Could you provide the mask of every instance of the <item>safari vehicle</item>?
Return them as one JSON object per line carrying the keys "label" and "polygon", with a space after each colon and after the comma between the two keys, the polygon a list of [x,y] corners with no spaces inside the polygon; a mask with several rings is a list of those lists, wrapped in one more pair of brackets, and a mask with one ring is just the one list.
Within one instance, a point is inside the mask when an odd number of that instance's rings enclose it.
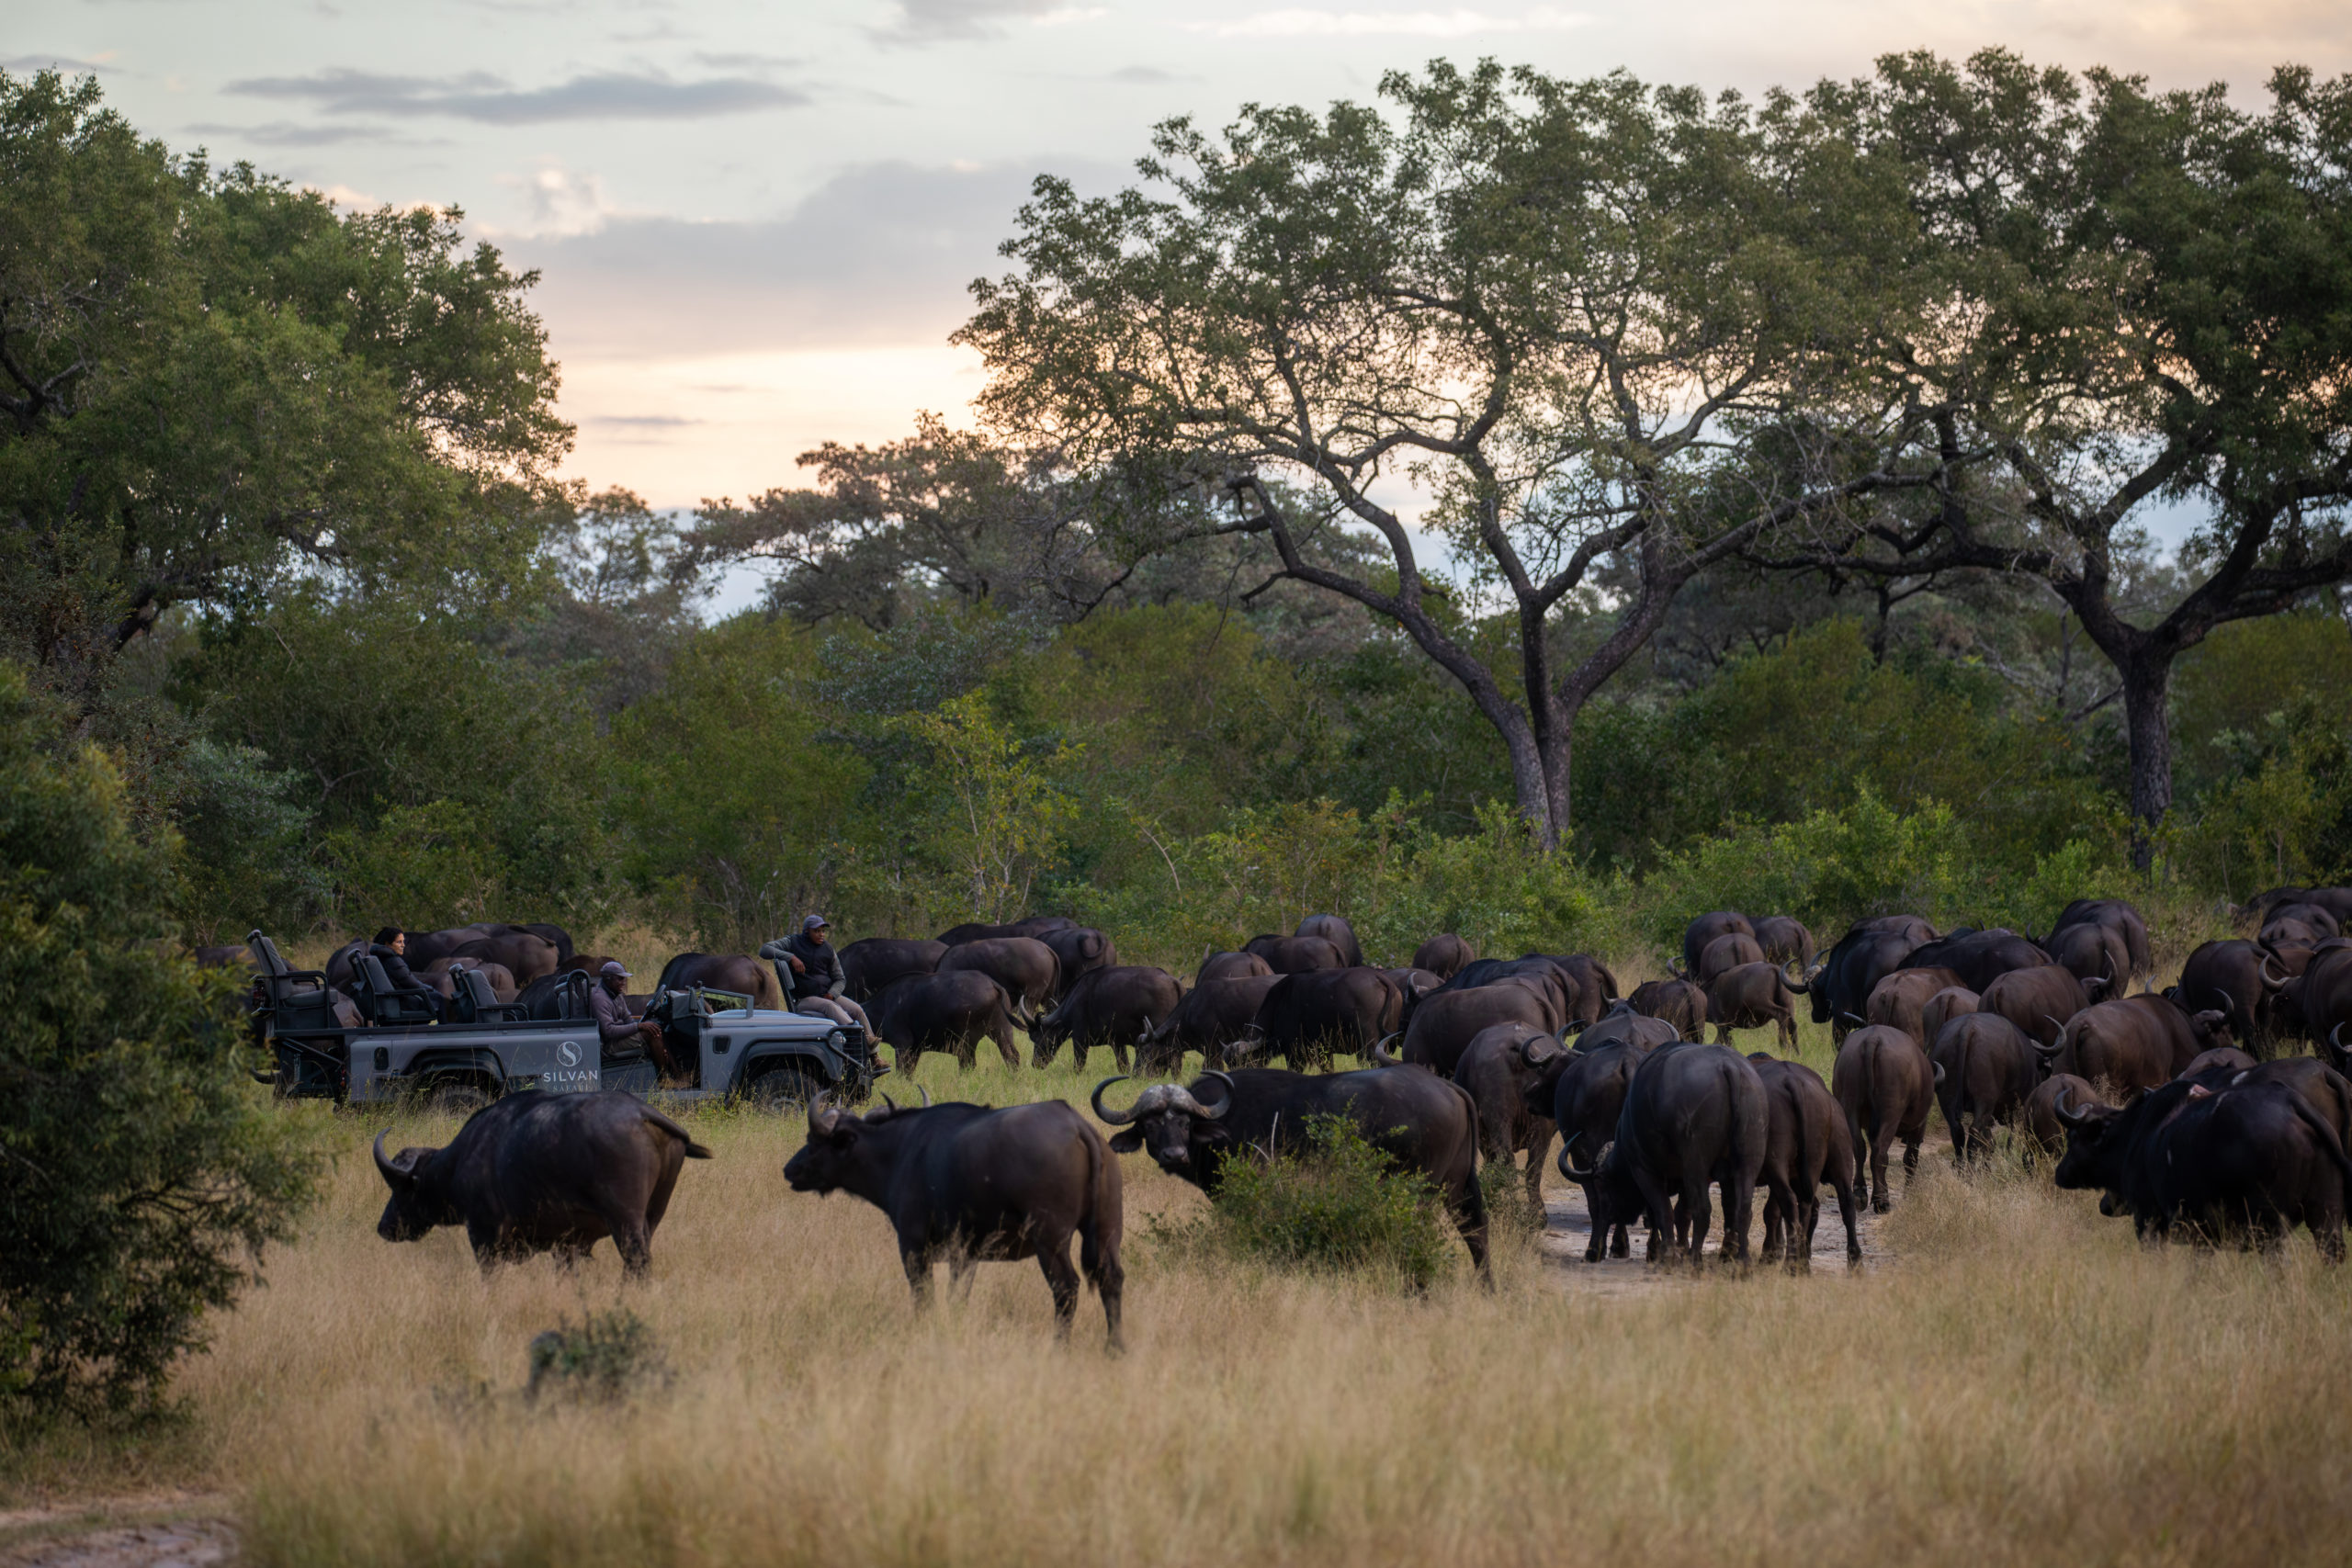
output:
{"label": "safari vehicle", "polygon": [[692,1076],[690,1088],[661,1089],[656,1066],[639,1039],[613,1048],[601,1044],[588,999],[591,978],[578,972],[533,987],[534,1002],[500,1003],[479,970],[453,970],[454,995],[391,986],[379,960],[361,955],[348,997],[328,986],[323,972],[291,970],[268,937],[255,930],[247,941],[255,964],[253,1023],[256,1040],[273,1055],[274,1070],[254,1074],[286,1098],[321,1098],[363,1106],[414,1100],[451,1112],[466,1112],[513,1090],[584,1091],[621,1088],[670,1104],[739,1099],[771,1110],[803,1105],[820,1089],[853,1102],[867,1096],[879,1068],[864,1031],[820,1018],[752,1007],[752,998],[699,987],[658,991],[645,1010],[662,1027],[674,1062]]}

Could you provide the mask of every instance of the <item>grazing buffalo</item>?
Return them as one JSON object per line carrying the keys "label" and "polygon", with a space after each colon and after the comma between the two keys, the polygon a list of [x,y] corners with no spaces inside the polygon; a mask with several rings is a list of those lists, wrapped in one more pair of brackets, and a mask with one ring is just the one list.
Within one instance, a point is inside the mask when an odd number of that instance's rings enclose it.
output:
{"label": "grazing buffalo", "polygon": [[2321,1119],[2336,1130],[2340,1141],[2352,1149],[2352,1084],[2337,1069],[2312,1057],[2293,1057],[2240,1068],[2230,1077],[2233,1083],[2280,1083],[2297,1094]]}
{"label": "grazing buffalo", "polygon": [[1575,975],[1557,959],[1544,955],[1532,955],[1511,960],[1484,959],[1466,965],[1431,995],[1453,995],[1509,981],[1542,990],[1563,1021],[1582,1016],[1582,988]]}
{"label": "grazing buffalo", "polygon": [[1482,1030],[1516,1021],[1544,1033],[1557,1034],[1566,1021],[1552,992],[1531,977],[1517,976],[1467,990],[1442,990],[1421,1001],[1406,1028],[1401,1055],[1405,1063],[1425,1066],[1440,1076],[1450,1077],[1464,1050]]}
{"label": "grazing buffalo", "polygon": [[1905,967],[1888,974],[1873,989],[1864,1008],[1863,1022],[1900,1028],[1925,1047],[1931,1037],[1925,1033],[1923,1015],[1927,1002],[1944,989],[1962,988],[1957,974],[1947,968]]}
{"label": "grazing buffalo", "polygon": [[1040,938],[1047,932],[1074,927],[1076,922],[1063,916],[1039,916],[1005,923],[967,922],[942,933],[937,940],[946,946],[961,945],[971,942],[1015,937]]}
{"label": "grazing buffalo", "polygon": [[1167,1083],[1148,1088],[1129,1109],[1117,1112],[1103,1105],[1102,1092],[1119,1077],[1097,1085],[1091,1102],[1101,1120],[1124,1129],[1110,1144],[1121,1154],[1148,1149],[1159,1167],[1216,1197],[1227,1158],[1250,1148],[1295,1155],[1311,1149],[1310,1123],[1320,1116],[1347,1115],[1400,1169],[1427,1177],[1448,1208],[1480,1275],[1490,1280],[1486,1212],[1476,1168],[1476,1109],[1459,1085],[1415,1067],[1384,1066],[1330,1075],[1308,1075],[1272,1068],[1206,1074],[1185,1088]]}
{"label": "grazing buffalo", "polygon": [[[845,1190],[879,1207],[892,1221],[905,1273],[919,1308],[928,1303],[934,1263],[947,1262],[952,1284],[967,1288],[976,1263],[1036,1258],[1052,1295],[1058,1337],[1069,1337],[1083,1280],[1102,1299],[1112,1349],[1121,1346],[1123,1194],[1120,1167],[1099,1133],[1064,1101],[1053,1100],[1000,1109],[960,1103],[884,1109],[859,1117],[844,1114],[821,1093],[811,1106],[806,1145],[786,1162],[783,1172],[795,1192]],[[1079,1238],[1079,1264],[1072,1268],[1069,1244]]]}
{"label": "grazing buffalo", "polygon": [[949,947],[942,942],[920,939],[865,938],[842,946],[837,954],[843,973],[844,995],[862,1004],[901,978],[935,973]]}
{"label": "grazing buffalo", "polygon": [[[2293,1003],[2309,1037],[2335,1047],[2344,1024],[2352,1021],[2352,942],[2321,948],[2290,989]],[[2181,991],[2184,1003],[2195,1004],[2188,987],[2185,972]]]}
{"label": "grazing buffalo", "polygon": [[1831,1026],[1833,1043],[1842,1042],[1850,1030],[1866,1022],[1868,998],[1885,976],[1904,967],[1908,955],[1918,944],[1914,930],[1874,929],[1875,921],[1854,927],[1834,945],[1811,985],[1812,1021]]}
{"label": "grazing buffalo", "polygon": [[[2258,1055],[2265,1054],[2280,1032],[2280,992],[2293,984],[2295,977],[2279,964],[2272,953],[2254,942],[2235,940],[2202,942],[2185,961],[2178,984],[2171,990],[2181,1006],[2193,1011],[2220,1010],[2227,1016],[2232,1034]],[[2295,997],[2301,998],[2309,993],[2298,986]]]}
{"label": "grazing buffalo", "polygon": [[2341,926],[2352,920],[2352,887],[2303,888],[2300,887],[2280,887],[2257,895],[2238,911],[2241,917],[2260,922],[2279,908],[2298,904],[2309,904],[2329,913]]}
{"label": "grazing buffalo", "polygon": [[1720,975],[1709,988],[1709,1017],[1716,1027],[1716,1043],[1728,1043],[1734,1030],[1776,1026],[1782,1049],[1790,1054],[1797,1050],[1797,1032],[1792,995],[1804,993],[1810,986],[1771,964],[1759,962],[1737,966]]}
{"label": "grazing buffalo", "polygon": [[2004,1017],[2028,1037],[2043,1045],[2054,1043],[2068,1020],[2092,1004],[2091,988],[2063,965],[2050,964],[2031,968],[2012,970],[1996,976],[1982,992],[1977,1010]]}
{"label": "grazing buffalo", "polygon": [[1280,1054],[1293,1068],[1325,1065],[1336,1052],[1366,1056],[1374,1043],[1401,1029],[1404,992],[1383,970],[1360,966],[1343,969],[1310,971],[1281,976],[1262,998],[1246,1050],[1254,1059]]}
{"label": "grazing buffalo", "polygon": [[1412,967],[1430,971],[1439,976],[1441,980],[1449,979],[1462,968],[1477,958],[1476,951],[1465,939],[1452,933],[1444,933],[1424,941],[1413,954]]}
{"label": "grazing buffalo", "polygon": [[2050,954],[2054,964],[2064,966],[2087,987],[2096,984],[2104,994],[2119,994],[2127,989],[2132,969],[2129,948],[2123,934],[2110,926],[2079,924],[2054,931],[2040,943]]}
{"label": "grazing buffalo", "polygon": [[2274,948],[2290,943],[2310,945],[2343,934],[2337,919],[2327,910],[2313,904],[2300,902],[2278,906],[2265,919],[2256,938],[2261,946]]}
{"label": "grazing buffalo", "polygon": [[1789,916],[1767,916],[1753,920],[1754,936],[1766,958],[1781,964],[1792,964],[1801,969],[1811,967],[1816,959],[1816,943],[1813,933],[1798,920]]}
{"label": "grazing buffalo", "polygon": [[2152,1089],[2176,1077],[2199,1052],[2227,1043],[2227,1018],[2216,1010],[2190,1015],[2169,998],[2144,993],[2088,1007],[2070,1019],[2055,1044],[2035,1044],[2049,1071],[2071,1073],[2122,1093]]}
{"label": "grazing buffalo", "polygon": [[[2148,931],[2143,917],[2131,903],[2118,899],[2086,899],[2070,902],[2058,915],[2041,944],[2055,962],[2067,963],[2052,944],[2060,942],[2063,933],[2086,927],[2109,933],[2120,948],[2120,966],[2105,973],[2110,996],[2122,993],[2132,976],[2153,976],[2154,968]],[[2077,968],[2076,975],[2087,979],[2091,976]]]}
{"label": "grazing buffalo", "polygon": [[1585,953],[1553,955],[1530,954],[1521,962],[1546,958],[1566,976],[1575,992],[1568,999],[1568,1017],[1589,1024],[1600,1017],[1622,998],[1615,976],[1601,962]]}
{"label": "grazing buffalo", "polygon": [[1652,1261],[1660,1261],[1663,1238],[1686,1236],[1689,1260],[1698,1265],[1712,1219],[1709,1188],[1720,1183],[1725,1213],[1723,1250],[1730,1258],[1746,1262],[1755,1187],[1767,1153],[1770,1116],[1761,1078],[1747,1059],[1724,1045],[1682,1043],[1649,1053],[1634,1070],[1609,1152],[1591,1168],[1570,1167],[1568,1147],[1562,1152],[1563,1172],[1587,1187],[1595,1230],[1639,1213],[1648,1220]]}
{"label": "grazing buffalo", "polygon": [[2250,1054],[2230,1046],[2221,1046],[2201,1052],[2188,1064],[2177,1076],[2183,1077],[2195,1077],[2206,1072],[2218,1070],[2233,1073],[2250,1070],[2260,1065]]}
{"label": "grazing buffalo", "polygon": [[492,963],[460,958],[442,958],[435,960],[417,975],[419,978],[440,992],[445,998],[455,995],[454,971],[469,967],[481,973],[499,1004],[514,1003],[520,989],[512,974],[502,965]]}
{"label": "grazing buffalo", "polygon": [[1955,1018],[1977,1010],[1981,998],[1973,992],[1960,987],[1951,987],[1934,993],[1921,1008],[1919,1040],[1929,1046],[1939,1036],[1944,1026]]}
{"label": "grazing buffalo", "polygon": [[1839,1049],[1833,1066],[1832,1089],[1847,1120],[1850,1140],[1858,1154],[1867,1147],[1869,1173],[1861,1187],[1874,1212],[1886,1213],[1893,1207],[1887,1172],[1894,1142],[1904,1143],[1906,1182],[1916,1172],[1934,1091],[1932,1065],[1913,1036],[1891,1026],[1871,1025],[1850,1033]]}
{"label": "grazing buffalo", "polygon": [[1748,1058],[1764,1088],[1768,1114],[1767,1151],[1758,1177],[1766,1190],[1766,1233],[1760,1258],[1765,1262],[1785,1259],[1792,1267],[1808,1269],[1819,1216],[1819,1189],[1826,1180],[1838,1197],[1850,1265],[1863,1257],[1859,1239],[1854,1155],[1843,1111],[1817,1074],[1804,1065],[1753,1053]]}
{"label": "grazing buffalo", "polygon": [[1613,1041],[1623,1041],[1644,1052],[1690,1038],[1667,1021],[1647,1017],[1634,1010],[1630,1003],[1621,1002],[1611,1011],[1577,1032],[1574,1043],[1577,1049],[1592,1049]]}
{"label": "grazing buffalo", "polygon": [[1252,937],[1243,949],[1262,958],[1274,973],[1284,974],[1348,967],[1346,956],[1336,944],[1319,936],[1283,936],[1268,934]]}
{"label": "grazing buffalo", "polygon": [[1136,965],[1089,970],[1069,987],[1058,1006],[1032,1024],[1033,1066],[1042,1069],[1052,1061],[1066,1040],[1070,1044],[1074,1071],[1082,1069],[1091,1048],[1108,1045],[1122,1071],[1128,1067],[1128,1043],[1147,1040],[1153,1026],[1175,1013],[1183,996],[1180,981],[1162,968]]}
{"label": "grazing buffalo", "polygon": [[2130,1214],[2141,1237],[2166,1241],[2176,1228],[2186,1228],[2206,1245],[2234,1235],[2276,1247],[2299,1224],[2310,1228],[2324,1260],[2341,1262],[2346,1195],[2352,1189],[2352,1168],[2337,1133],[2284,1083],[2233,1083],[2215,1074],[2165,1085],[2121,1110],[2062,1102],[2056,1111],[2067,1129],[2068,1147],[2053,1173],[2060,1188],[2101,1190],[2100,1211],[2111,1216]]}
{"label": "grazing buffalo", "polygon": [[1645,982],[1636,987],[1628,999],[1634,1011],[1672,1024],[1680,1039],[1702,1039],[1708,1012],[1708,998],[1705,990],[1690,981],[1677,978]]}
{"label": "grazing buffalo", "polygon": [[1935,1038],[1930,1056],[1936,1095],[1951,1139],[1955,1163],[1964,1166],[1991,1154],[1995,1125],[2017,1125],[2023,1118],[2039,1074],[2039,1062],[2027,1036],[2009,1019],[1988,1010],[1954,1017]]}
{"label": "grazing buffalo", "polygon": [[374,1145],[375,1162],[391,1193],[377,1229],[387,1242],[416,1241],[436,1226],[463,1224],[481,1269],[487,1273],[497,1262],[552,1249],[566,1267],[587,1256],[596,1240],[610,1235],[630,1277],[642,1277],[649,1267],[650,1240],[664,1214],[684,1159],[712,1157],[680,1124],[624,1092],[512,1094],[474,1113],[447,1145],[438,1149],[411,1147],[387,1157],[381,1133]]}
{"label": "grazing buffalo", "polygon": [[940,960],[936,974],[972,972],[987,976],[1001,987],[1014,1004],[1016,1018],[1034,1017],[1061,987],[1060,964],[1053,950],[1036,937],[1012,936],[980,939],[951,946]]}
{"label": "grazing buffalo", "polygon": [[2078,1107],[2100,1102],[2098,1089],[2086,1079],[2069,1073],[2055,1073],[2040,1081],[2028,1098],[2023,1122],[2031,1145],[2043,1155],[2057,1156],[2064,1151],[2064,1124],[2057,1115],[2057,1106],[2070,1101]]}
{"label": "grazing buffalo", "polygon": [[1007,1066],[1020,1065],[1012,1036],[1017,1015],[1003,987],[983,972],[960,970],[931,975],[910,976],[892,984],[865,1006],[876,1039],[896,1047],[895,1066],[902,1074],[911,1074],[925,1050],[953,1053],[962,1068],[970,1068],[979,1039],[994,1040]]}
{"label": "grazing buffalo", "polygon": [[1712,941],[1702,949],[1698,960],[1686,976],[1702,987],[1709,986],[1718,976],[1734,967],[1766,962],[1766,953],[1753,936],[1743,932],[1729,932]]}
{"label": "grazing buffalo", "polygon": [[1195,987],[1216,980],[1273,976],[1276,972],[1265,959],[1254,952],[1212,952],[1205,956],[1195,976]]}
{"label": "grazing buffalo", "polygon": [[1329,914],[1317,914],[1303,918],[1293,933],[1295,937],[1322,939],[1330,942],[1340,953],[1345,966],[1359,967],[1364,964],[1362,950],[1351,923],[1342,917]]}
{"label": "grazing buffalo", "polygon": [[1174,1009],[1152,1027],[1137,1052],[1137,1070],[1148,1076],[1179,1072],[1186,1051],[1198,1051],[1210,1069],[1226,1066],[1229,1050],[1250,1037],[1251,1026],[1268,990],[1285,977],[1269,974],[1204,981],[1184,994]]}
{"label": "grazing buffalo", "polygon": [[1524,1152],[1527,1201],[1532,1209],[1541,1212],[1544,1163],[1555,1128],[1551,1115],[1557,1077],[1570,1056],[1556,1038],[1512,1022],[1481,1032],[1465,1049],[1452,1074],[1453,1081],[1468,1093],[1477,1111],[1479,1153],[1487,1165],[1510,1165],[1518,1153]]}
{"label": "grazing buffalo", "polygon": [[1701,915],[1690,921],[1686,928],[1682,951],[1684,971],[1694,971],[1699,967],[1700,958],[1707,945],[1722,936],[1735,933],[1755,938],[1754,927],[1745,915],[1736,911],[1723,910]]}
{"label": "grazing buffalo", "polygon": [[[405,958],[413,968],[444,957],[468,957],[503,964],[522,987],[557,969],[571,953],[571,939],[555,927],[530,928],[491,922],[410,936]],[[553,932],[563,939],[560,944],[541,932]]]}
{"label": "grazing buffalo", "polygon": [[1054,952],[1059,965],[1059,993],[1066,995],[1082,975],[1119,965],[1116,945],[1104,932],[1093,928],[1070,926],[1046,931],[1037,938]]}
{"label": "grazing buffalo", "polygon": [[677,954],[662,967],[654,990],[689,990],[698,987],[752,997],[754,1007],[781,1010],[785,1003],[772,966],[750,956],[736,954],[711,954],[689,952]]}
{"label": "grazing buffalo", "polygon": [[1996,976],[2012,970],[2044,966],[2052,963],[2048,953],[2027,939],[2003,927],[1980,931],[1961,931],[1914,950],[1904,962],[1907,967],[1948,967],[1959,976],[1958,983],[1982,993]]}
{"label": "grazing buffalo", "polygon": [[[1555,1125],[1565,1141],[1557,1168],[1585,1188],[1589,1212],[1595,1214],[1592,1179],[1576,1178],[1566,1144],[1581,1144],[1589,1159],[1597,1159],[1615,1137],[1618,1121],[1634,1072],[1647,1053],[1629,1042],[1618,1041],[1572,1051],[1560,1067],[1554,1089],[1553,1114]],[[1599,1262],[1606,1253],[1622,1258],[1629,1256],[1628,1217],[1620,1215],[1607,1224],[1594,1219],[1586,1253],[1587,1261]]]}
{"label": "grazing buffalo", "polygon": [[1408,1010],[1417,1004],[1419,1000],[1443,987],[1444,979],[1433,972],[1415,967],[1385,968],[1380,971],[1398,986]]}

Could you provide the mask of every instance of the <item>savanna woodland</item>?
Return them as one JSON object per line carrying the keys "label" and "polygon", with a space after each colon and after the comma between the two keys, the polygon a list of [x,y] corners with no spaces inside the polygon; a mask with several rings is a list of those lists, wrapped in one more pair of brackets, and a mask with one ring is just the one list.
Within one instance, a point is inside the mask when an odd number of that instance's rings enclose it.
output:
{"label": "savanna woodland", "polygon": [[[1760,96],[1480,64],[1390,74],[1366,100],[1163,123],[1116,195],[1038,176],[958,334],[987,372],[972,417],[923,415],[887,445],[822,446],[763,493],[674,511],[578,479],[533,285],[450,209],[364,209],[141,136],[85,77],[0,75],[0,1501],[130,1492],[218,1496],[253,1562],[1402,1561],[2338,1560],[2351,1515],[2343,1280],[2299,1239],[2273,1257],[2140,1248],[2011,1137],[1966,1174],[1935,1147],[1851,1273],[1636,1272],[1595,1293],[1519,1208],[1510,1150],[1487,1157],[1493,1278],[1473,1280],[1430,1195],[1326,1123],[1303,1197],[1272,1167],[1237,1176],[1228,1219],[1127,1145],[1127,1355],[1046,1351],[1045,1299],[1024,1270],[913,1316],[896,1254],[870,1213],[788,1192],[775,1165],[837,1114],[692,1112],[718,1165],[686,1168],[648,1280],[539,1262],[482,1279],[458,1239],[390,1248],[368,1232],[385,1189],[350,1113],[272,1101],[241,966],[195,961],[259,928],[309,964],[378,929],[545,921],[645,974],[679,951],[746,955],[821,909],[843,942],[1058,915],[1188,980],[1205,954],[1334,913],[1388,966],[1447,931],[1481,954],[1595,953],[1628,990],[1684,963],[1687,922],[1714,909],[1794,917],[1829,944],[1871,917],[2047,933],[2075,899],[2127,899],[2145,920],[2158,987],[2204,942],[2251,934],[2261,893],[2352,881],[2352,82],[2283,66],[2267,83],[2179,93],[1992,52],[1885,57],[1872,75]],[[1091,1077],[932,1059],[886,1088],[1083,1103]],[[1828,1077],[1849,1020],[1817,1013],[1778,1046]],[[712,595],[751,577],[757,606],[720,617]]]}

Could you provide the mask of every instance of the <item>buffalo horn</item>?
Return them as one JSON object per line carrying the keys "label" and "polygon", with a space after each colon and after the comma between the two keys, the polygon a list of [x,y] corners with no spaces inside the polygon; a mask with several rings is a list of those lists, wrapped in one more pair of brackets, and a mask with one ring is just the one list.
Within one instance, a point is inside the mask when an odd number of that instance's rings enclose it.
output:
{"label": "buffalo horn", "polygon": [[1841,1016],[1849,1020],[1858,1026],[1868,1027],[1867,1021],[1863,1018],[1849,1011],[1841,1010]]}
{"label": "buffalo horn", "polygon": [[1947,1077],[1946,1067],[1940,1063],[1933,1063],[1933,1081],[1936,1087],[1940,1088],[1945,1084]]}
{"label": "buffalo horn", "polygon": [[2077,1111],[2073,1108],[2071,1089],[2060,1095],[2053,1108],[2054,1113],[2069,1126],[2079,1126],[2090,1120],[2089,1112],[2083,1111]]}
{"label": "buffalo horn", "polygon": [[1399,1059],[1385,1050],[1388,1042],[1398,1038],[1398,1034],[1393,1033],[1374,1043],[1369,1050],[1368,1059],[1382,1066],[1395,1066],[1403,1065]]}
{"label": "buffalo horn", "polygon": [[808,1130],[812,1136],[830,1135],[836,1128],[842,1112],[833,1103],[830,1090],[820,1090],[810,1100],[808,1108]]}
{"label": "buffalo horn", "polygon": [[385,1132],[380,1131],[373,1145],[373,1154],[376,1166],[389,1184],[396,1188],[407,1185],[413,1180],[413,1174],[399,1166],[387,1156],[384,1149]]}
{"label": "buffalo horn", "polygon": [[2263,954],[2259,967],[2259,976],[2266,989],[2274,990],[2283,987],[2292,980],[2293,976],[2282,971],[2276,980],[2271,979],[2270,970],[2273,955],[2267,951]]}
{"label": "buffalo horn", "polygon": [[[1521,1042],[1521,1054],[1523,1064],[1531,1067],[1538,1066],[1559,1055],[1559,1043],[1549,1035],[1538,1034]],[[1536,1048],[1540,1043],[1550,1048],[1539,1052]]]}
{"label": "buffalo horn", "polygon": [[899,1110],[894,1100],[887,1092],[883,1092],[880,1096],[888,1112],[894,1114]]}
{"label": "buffalo horn", "polygon": [[1120,1075],[1104,1079],[1094,1088],[1091,1098],[1092,1110],[1099,1119],[1111,1125],[1127,1125],[1136,1120],[1136,1111],[1132,1108],[1125,1111],[1114,1111],[1105,1107],[1102,1098],[1104,1090],[1112,1085],[1121,1081],[1126,1081],[1132,1075]]}
{"label": "buffalo horn", "polygon": [[2030,1036],[2027,1037],[2027,1042],[2030,1047],[2046,1059],[2053,1059],[2064,1049],[2064,1039],[2063,1029],[2059,1040],[2050,1045],[2045,1045]]}
{"label": "buffalo horn", "polygon": [[1218,1079],[1225,1087],[1225,1092],[1213,1110],[1186,1095],[1186,1100],[1196,1113],[1209,1120],[1221,1119],[1231,1109],[1237,1086],[1231,1077],[1222,1071],[1208,1069],[1204,1071],[1204,1077]]}
{"label": "buffalo horn", "polygon": [[922,1109],[929,1109],[933,1103],[932,1099],[926,1088],[919,1085],[918,1089],[922,1099]]}
{"label": "buffalo horn", "polygon": [[1597,1168],[1577,1168],[1571,1163],[1569,1156],[1570,1148],[1581,1135],[1580,1132],[1573,1134],[1563,1144],[1555,1162],[1560,1173],[1566,1179],[1581,1182],[1591,1181],[1597,1175]]}
{"label": "buffalo horn", "polygon": [[2332,1052],[2340,1056],[2344,1055],[2345,1049],[2340,1041],[2340,1034],[2343,1025],[2340,1021],[2331,1031],[2328,1040]]}
{"label": "buffalo horn", "polygon": [[1781,977],[1786,987],[1792,992],[1803,994],[1809,992],[1812,982],[1810,976],[1799,977],[1797,964],[1792,960],[1781,969]]}

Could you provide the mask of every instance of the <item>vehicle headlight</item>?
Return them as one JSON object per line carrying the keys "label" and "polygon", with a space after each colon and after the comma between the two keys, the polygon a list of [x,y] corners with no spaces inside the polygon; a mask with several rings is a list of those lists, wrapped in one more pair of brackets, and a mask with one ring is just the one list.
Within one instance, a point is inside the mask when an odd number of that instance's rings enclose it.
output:
{"label": "vehicle headlight", "polygon": [[838,1027],[830,1031],[825,1038],[828,1046],[836,1051],[841,1051],[846,1046],[848,1040],[846,1032]]}

